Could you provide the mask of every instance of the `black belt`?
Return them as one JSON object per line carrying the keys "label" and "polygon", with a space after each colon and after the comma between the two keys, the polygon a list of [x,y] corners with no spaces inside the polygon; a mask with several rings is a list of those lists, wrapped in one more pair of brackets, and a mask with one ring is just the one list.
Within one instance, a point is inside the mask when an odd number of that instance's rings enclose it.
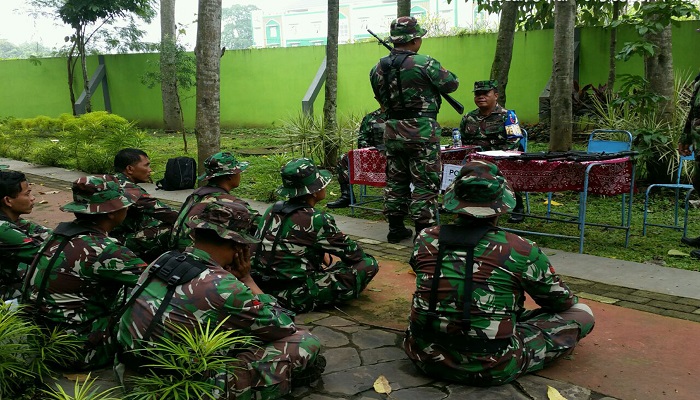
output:
{"label": "black belt", "polygon": [[437,112],[429,112],[409,110],[399,110],[395,111],[388,111],[388,119],[394,119],[399,120],[425,117],[435,119],[437,118]]}

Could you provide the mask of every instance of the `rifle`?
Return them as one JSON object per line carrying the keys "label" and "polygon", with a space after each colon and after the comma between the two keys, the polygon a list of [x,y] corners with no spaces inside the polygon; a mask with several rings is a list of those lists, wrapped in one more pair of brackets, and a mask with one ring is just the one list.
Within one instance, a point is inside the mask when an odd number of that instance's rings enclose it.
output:
{"label": "rifle", "polygon": [[[464,111],[464,106],[459,102],[447,93],[443,93],[438,91],[443,98],[461,115]],[[391,46],[369,29],[366,30],[390,51],[393,50]]]}

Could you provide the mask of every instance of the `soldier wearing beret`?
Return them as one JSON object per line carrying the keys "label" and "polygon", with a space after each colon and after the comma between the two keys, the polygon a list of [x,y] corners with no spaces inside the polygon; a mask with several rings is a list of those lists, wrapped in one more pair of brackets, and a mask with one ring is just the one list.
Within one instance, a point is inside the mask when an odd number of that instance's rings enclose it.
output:
{"label": "soldier wearing beret", "polygon": [[[410,324],[403,344],[406,353],[419,369],[429,376],[470,385],[487,386],[507,383],[524,374],[539,370],[556,359],[571,353],[579,340],[586,336],[594,327],[594,317],[589,306],[578,303],[578,299],[555,272],[547,257],[534,243],[515,234],[506,232],[497,227],[498,218],[511,210],[515,203],[512,190],[494,164],[482,161],[467,162],[444,195],[444,209],[458,215],[454,225],[443,225],[426,229],[417,237],[410,263],[416,275],[416,288],[411,309]],[[532,297],[540,308],[533,310],[524,309],[525,295]]]}

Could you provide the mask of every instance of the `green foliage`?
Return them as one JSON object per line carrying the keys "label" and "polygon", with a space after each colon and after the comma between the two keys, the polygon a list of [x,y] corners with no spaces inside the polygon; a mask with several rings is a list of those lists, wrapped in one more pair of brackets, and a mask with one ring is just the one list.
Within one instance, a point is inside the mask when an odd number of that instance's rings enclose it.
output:
{"label": "green foliage", "polygon": [[221,22],[222,26],[221,41],[221,45],[229,49],[246,49],[254,45],[253,31],[252,11],[259,10],[257,6],[251,4],[247,5],[234,4],[234,5],[222,9]]}
{"label": "green foliage", "polygon": [[213,378],[220,371],[233,372],[230,365],[236,359],[231,355],[237,350],[251,346],[253,338],[249,336],[240,336],[238,331],[221,328],[225,320],[212,328],[209,321],[204,325],[198,325],[192,332],[185,327],[173,325],[175,333],[172,339],[165,338],[155,342],[149,342],[150,346],[138,351],[138,355],[147,359],[143,366],[169,372],[165,374],[153,372],[148,374],[131,378],[129,382],[133,385],[133,389],[127,394],[126,399],[133,400],[172,399],[217,399],[219,390]]}
{"label": "green foliage", "polygon": [[48,399],[59,400],[120,400],[119,398],[110,396],[119,388],[110,388],[103,391],[99,391],[99,388],[95,386],[97,378],[90,379],[90,374],[88,374],[84,382],[81,383],[79,379],[76,379],[73,390],[73,395],[68,394],[60,385],[56,385],[56,389],[42,390],[43,394],[47,396]]}
{"label": "green foliage", "polygon": [[301,112],[295,116],[283,122],[283,129],[286,133],[288,138],[288,145],[294,150],[299,149],[300,157],[306,157],[312,159],[319,165],[325,164],[326,157],[324,144],[330,143],[341,151],[339,152],[347,151],[351,146],[356,137],[361,119],[354,115],[340,116],[336,125],[333,129],[327,130],[323,120],[318,118],[308,116]]}

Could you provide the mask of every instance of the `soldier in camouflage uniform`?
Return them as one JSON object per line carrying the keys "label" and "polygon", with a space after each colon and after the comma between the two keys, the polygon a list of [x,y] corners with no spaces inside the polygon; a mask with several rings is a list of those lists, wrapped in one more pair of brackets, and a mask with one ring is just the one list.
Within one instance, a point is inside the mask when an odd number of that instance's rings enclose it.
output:
{"label": "soldier in camouflage uniform", "polygon": [[[365,148],[375,147],[381,151],[385,151],[383,138],[386,116],[380,108],[366,115],[362,120],[359,127],[357,147],[360,149]],[[350,206],[350,189],[349,166],[348,154],[344,153],[341,157],[337,165],[338,177],[338,181],[341,191],[341,197],[335,201],[327,203],[327,207],[332,209],[339,208],[344,208]]]}
{"label": "soldier in camouflage uniform", "polygon": [[22,283],[27,266],[32,262],[41,245],[50,234],[52,230],[24,219],[20,215],[31,213],[35,199],[24,174],[16,171],[0,171],[0,300],[16,299],[20,296]]}
{"label": "soldier in camouflage uniform", "polygon": [[[526,373],[539,370],[555,359],[571,353],[576,344],[592,330],[595,320],[589,307],[581,303],[556,273],[545,254],[531,241],[496,228],[498,217],[508,212],[515,203],[511,189],[495,165],[482,161],[466,163],[445,194],[444,209],[457,214],[456,225],[443,225],[426,229],[417,238],[410,264],[416,274],[416,291],[413,298],[409,329],[403,343],[406,353],[419,369],[430,376],[470,385],[486,386],[507,383]],[[526,294],[532,297],[541,308],[529,311],[524,308]]]}
{"label": "soldier in camouflage uniform", "polygon": [[208,181],[207,185],[197,189],[186,199],[181,208],[170,237],[170,248],[183,251],[192,245],[191,230],[186,223],[192,217],[201,213],[207,204],[216,201],[227,201],[240,203],[246,207],[253,217],[252,235],[261,217],[258,211],[253,209],[247,202],[232,195],[229,192],[240,185],[241,173],[248,167],[249,163],[237,161],[233,154],[229,152],[219,152],[208,157],[205,161],[205,173],[197,179],[201,181]]}
{"label": "soldier in camouflage uniform", "polygon": [[[263,290],[276,296],[285,307],[298,312],[306,312],[320,306],[336,304],[358,297],[361,292],[378,272],[378,264],[374,257],[365,253],[358,244],[340,231],[331,215],[314,208],[315,204],[325,198],[327,186],[332,177],[327,170],[319,170],[311,159],[301,158],[289,161],[281,170],[283,184],[278,190],[279,195],[290,198],[285,202],[281,201],[266,209],[255,236],[261,240],[253,258],[253,269]],[[332,256],[340,259],[332,263]]]}
{"label": "soldier in camouflage uniform", "polygon": [[[679,143],[679,151],[681,155],[687,156],[692,153],[690,146],[692,145],[695,152],[695,165],[692,183],[696,191],[700,189],[700,149],[700,124],[700,74],[698,74],[694,80],[690,104],[690,108]],[[695,238],[690,238],[684,237],[681,239],[682,243],[695,247],[700,247],[700,236]],[[694,250],[690,252],[691,257],[700,259],[700,250]]]}
{"label": "soldier in camouflage uniform", "polygon": [[[436,222],[437,200],[441,179],[442,168],[440,158],[440,126],[436,120],[441,104],[440,93],[452,93],[458,88],[459,82],[454,74],[441,67],[440,63],[429,56],[417,54],[426,32],[413,17],[401,17],[391,22],[390,39],[394,46],[389,56],[382,58],[369,74],[375,97],[387,114],[384,137],[387,161],[384,213],[389,223],[389,233],[386,239],[392,244],[411,237],[411,231],[404,226],[404,216],[409,215],[416,227],[416,233]],[[415,187],[411,193],[410,184]]]}
{"label": "soldier in camouflage uniform", "polygon": [[125,222],[112,232],[112,236],[116,238],[135,253],[148,262],[152,261],[161,254],[169,249],[169,241],[171,231],[179,213],[152,196],[138,184],[151,181],[151,174],[150,161],[146,153],[138,149],[128,148],[119,151],[114,160],[115,175],[119,180],[124,191],[137,199],[134,206],[130,207]]}
{"label": "soldier in camouflage uniform", "polygon": [[[464,115],[460,123],[461,140],[463,144],[480,146],[482,150],[513,150],[517,149],[524,150],[521,146],[518,139],[522,134],[518,125],[507,127],[516,130],[515,134],[508,132],[506,127],[508,111],[497,103],[498,97],[498,81],[494,80],[474,81],[474,101],[478,108]],[[523,214],[524,210],[522,195],[516,192],[516,205],[508,222],[518,223],[524,220]]]}
{"label": "soldier in camouflage uniform", "polygon": [[111,319],[117,308],[123,304],[129,288],[135,285],[140,274],[146,266],[145,262],[108,235],[126,216],[128,207],[134,202],[120,187],[119,181],[111,175],[81,177],[73,183],[72,188],[74,201],[61,207],[62,211],[75,213],[75,221],[60,223],[44,244],[28,272],[22,300],[32,307],[37,323],[50,329],[58,328],[68,331],[84,344],[79,359],[74,360],[71,367],[77,369],[92,369],[112,364],[115,352],[115,346],[110,337]]}
{"label": "soldier in camouflage uniform", "polygon": [[[119,353],[118,360],[144,374],[142,366],[148,362],[139,351],[148,346],[147,342],[157,342],[163,339],[174,340],[179,327],[192,331],[208,323],[212,327],[219,325],[225,330],[236,330],[241,335],[252,336],[255,342],[240,348],[231,349],[231,363],[220,369],[203,373],[219,389],[214,398],[229,399],[274,399],[289,393],[292,387],[307,384],[317,379],[325,368],[325,359],[319,355],[320,345],[319,339],[307,331],[297,328],[291,317],[292,313],[280,307],[275,298],[262,292],[250,275],[250,244],[258,241],[248,234],[252,223],[251,216],[244,205],[233,202],[212,202],[207,204],[204,210],[187,222],[194,233],[194,245],[181,254],[175,251],[164,254],[141,275],[137,288],[133,291],[118,325],[117,340],[125,351]],[[194,270],[190,277],[170,285],[159,277],[158,270],[165,270],[173,259],[185,264],[185,270]],[[117,371],[124,370],[118,365]]]}

